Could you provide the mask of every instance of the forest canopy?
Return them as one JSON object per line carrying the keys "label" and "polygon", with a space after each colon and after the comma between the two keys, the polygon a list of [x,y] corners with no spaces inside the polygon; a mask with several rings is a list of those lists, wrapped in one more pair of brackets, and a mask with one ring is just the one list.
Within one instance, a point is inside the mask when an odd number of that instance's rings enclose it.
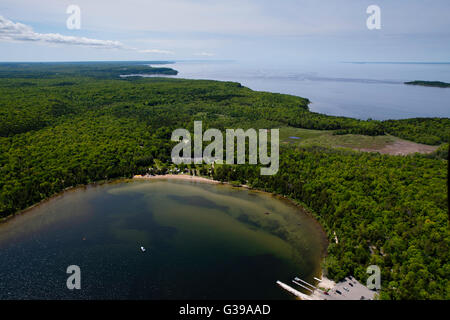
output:
{"label": "forest canopy", "polygon": [[[440,146],[438,154],[447,154],[450,131],[450,118],[424,118],[382,121],[366,121],[309,112],[308,99],[287,95],[253,91],[234,82],[158,78],[121,78],[123,64],[93,64],[64,64],[23,66],[11,64],[0,64],[0,218],[12,215],[69,187],[93,182],[146,173],[153,167],[163,174],[171,166],[170,155],[174,144],[170,139],[172,131],[177,128],[192,129],[194,119],[203,121],[204,129],[211,128],[268,128],[289,127],[324,130],[334,130],[335,134],[393,135],[416,142]],[[274,176],[260,176],[258,165],[218,165],[210,174],[205,166],[197,165],[199,172],[222,181],[234,182],[286,196],[308,208],[324,227],[331,243],[324,264],[329,276],[337,280],[351,274],[363,282],[366,278],[365,268],[372,263],[380,266],[382,271],[382,299],[450,299],[449,233],[447,199],[447,161],[435,155],[394,156],[312,147],[282,145],[280,151],[280,171]],[[124,67],[133,72],[149,68],[132,64]],[[334,232],[340,240],[334,243]]]}

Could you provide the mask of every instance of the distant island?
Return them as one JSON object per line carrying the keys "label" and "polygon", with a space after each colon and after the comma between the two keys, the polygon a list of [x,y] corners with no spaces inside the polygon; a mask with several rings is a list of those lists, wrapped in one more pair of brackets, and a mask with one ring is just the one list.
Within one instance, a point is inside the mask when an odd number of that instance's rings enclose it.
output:
{"label": "distant island", "polygon": [[415,80],[417,81],[405,82],[405,84],[410,85],[415,85],[432,87],[447,88],[449,88],[450,87],[450,83],[448,83],[437,81],[423,81]]}

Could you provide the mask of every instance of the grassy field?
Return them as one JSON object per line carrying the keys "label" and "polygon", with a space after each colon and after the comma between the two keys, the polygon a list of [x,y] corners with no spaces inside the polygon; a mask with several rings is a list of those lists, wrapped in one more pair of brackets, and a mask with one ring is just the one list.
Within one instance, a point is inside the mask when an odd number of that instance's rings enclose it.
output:
{"label": "grassy field", "polygon": [[404,140],[390,135],[378,136],[370,136],[354,134],[338,135],[333,135],[334,131],[320,130],[313,130],[288,127],[280,128],[280,139],[282,143],[289,144],[295,144],[299,146],[318,146],[340,148],[344,148],[363,151],[378,151],[382,153],[397,154],[407,154],[417,152],[421,152],[426,153],[434,151],[436,147],[427,146]]}

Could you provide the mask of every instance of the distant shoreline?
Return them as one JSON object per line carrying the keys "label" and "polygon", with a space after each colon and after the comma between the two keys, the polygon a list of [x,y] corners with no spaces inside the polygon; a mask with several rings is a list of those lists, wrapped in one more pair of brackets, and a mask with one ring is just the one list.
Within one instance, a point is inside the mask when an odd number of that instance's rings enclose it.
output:
{"label": "distant shoreline", "polygon": [[425,81],[417,80],[415,81],[405,82],[406,85],[410,85],[423,86],[429,87],[446,88],[450,88],[450,83],[443,82],[439,81]]}

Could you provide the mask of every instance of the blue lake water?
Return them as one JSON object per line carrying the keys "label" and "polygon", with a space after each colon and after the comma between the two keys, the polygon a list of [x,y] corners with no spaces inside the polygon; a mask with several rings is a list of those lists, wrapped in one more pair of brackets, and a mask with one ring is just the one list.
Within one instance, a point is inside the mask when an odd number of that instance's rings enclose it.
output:
{"label": "blue lake water", "polygon": [[[89,186],[68,191],[0,225],[0,299],[293,299],[291,295],[276,285],[277,280],[289,283],[296,276],[315,284],[313,277],[320,276],[320,263],[327,246],[326,237],[320,225],[299,207],[269,194],[222,185],[205,184],[188,181],[124,181],[98,186]],[[72,291],[66,288],[66,268],[70,265],[78,265],[81,271],[81,289]],[[144,254],[140,249],[141,245],[147,249]]]}
{"label": "blue lake water", "polygon": [[310,109],[314,112],[365,119],[370,118],[380,120],[419,117],[450,117],[450,88],[438,88],[404,85],[405,81],[421,80],[450,82],[450,64],[388,64],[350,63],[300,64],[294,65],[258,65],[249,63],[229,62],[177,62],[169,66],[179,71],[177,77],[181,78],[235,81],[251,89],[290,94],[308,98],[311,102]]}

